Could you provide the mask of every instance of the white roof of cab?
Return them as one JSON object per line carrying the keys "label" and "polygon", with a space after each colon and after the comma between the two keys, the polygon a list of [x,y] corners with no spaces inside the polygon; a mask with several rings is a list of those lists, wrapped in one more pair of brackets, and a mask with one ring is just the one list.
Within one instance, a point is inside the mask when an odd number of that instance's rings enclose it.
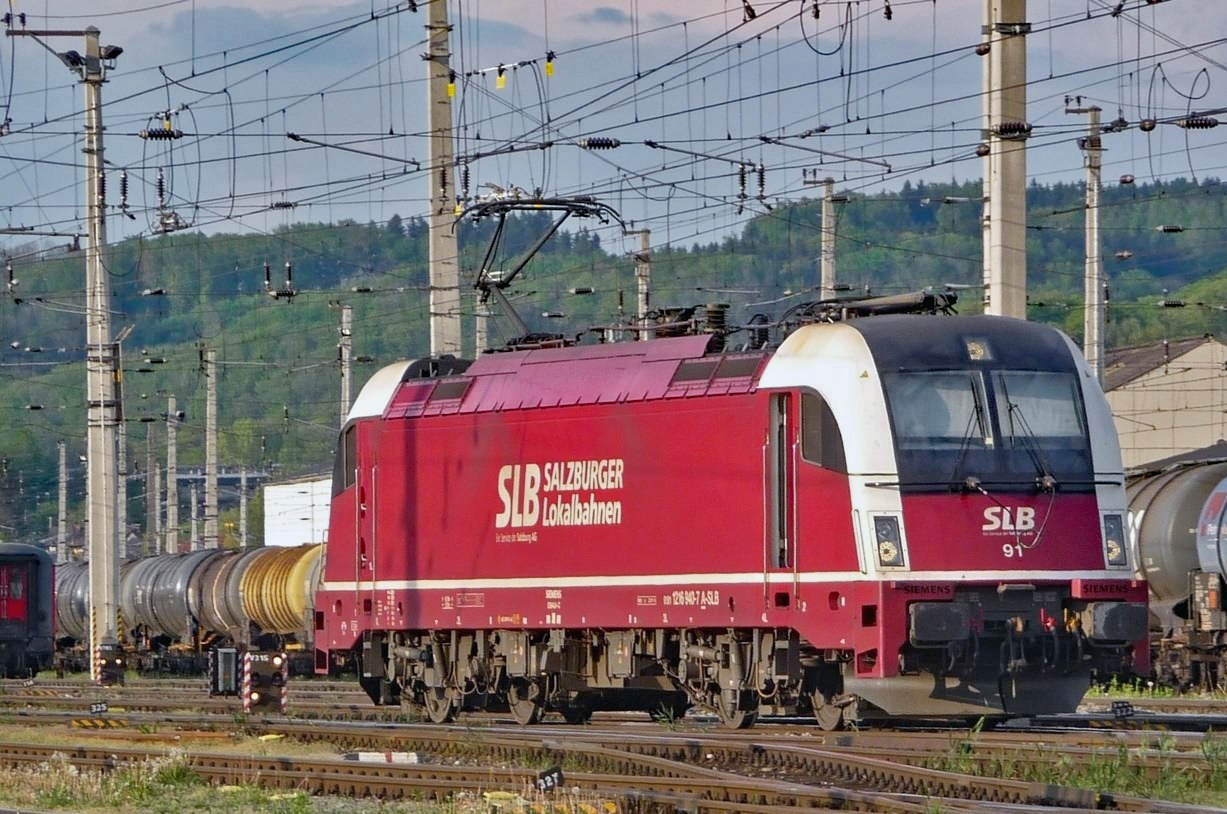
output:
{"label": "white roof of cab", "polygon": [[400,361],[384,367],[375,373],[366,383],[353,403],[347,418],[347,422],[359,418],[382,416],[384,412],[395,394],[411,361]]}

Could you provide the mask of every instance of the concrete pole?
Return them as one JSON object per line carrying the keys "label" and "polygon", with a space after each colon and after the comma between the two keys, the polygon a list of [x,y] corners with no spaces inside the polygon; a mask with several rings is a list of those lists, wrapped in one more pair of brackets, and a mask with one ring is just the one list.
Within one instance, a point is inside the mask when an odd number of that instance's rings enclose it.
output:
{"label": "concrete pole", "polygon": [[217,408],[217,376],[216,349],[205,349],[203,357],[206,381],[206,426],[204,527],[203,547],[210,549],[219,548],[218,517],[218,445]]}
{"label": "concrete pole", "polygon": [[143,554],[147,555],[151,550],[156,552],[158,541],[155,530],[157,523],[157,487],[154,470],[155,466],[154,441],[155,432],[153,424],[147,424],[145,472],[145,542]]}
{"label": "concrete pole", "polygon": [[240,474],[240,488],[239,541],[240,547],[246,548],[248,544],[248,536],[247,532],[248,522],[247,518],[248,506],[247,475],[246,467],[242,467]]}
{"label": "concrete pole", "polygon": [[352,306],[344,305],[341,309],[341,317],[339,351],[341,374],[341,389],[340,426],[344,427],[346,422],[351,402],[352,360]]}
{"label": "concrete pole", "polygon": [[990,201],[992,189],[993,163],[990,146],[992,121],[992,111],[991,90],[993,86],[993,62],[991,52],[993,38],[992,27],[994,0],[984,0],[982,33],[980,45],[982,72],[982,105],[983,127],[981,132],[982,148],[982,212],[981,216],[982,238],[982,304],[984,314],[992,313],[992,291],[993,278],[991,267],[993,232]]}
{"label": "concrete pole", "polygon": [[57,445],[58,451],[58,505],[57,552],[56,561],[59,565],[69,561],[69,556],[67,538],[67,489],[68,483],[66,445],[64,441],[59,441]]}
{"label": "concrete pole", "polygon": [[116,429],[117,470],[116,507],[116,568],[131,553],[127,551],[128,521],[128,479],[127,426],[123,416],[123,407],[121,361],[121,346],[117,341],[113,346],[113,357],[115,369],[115,391],[118,417]]}
{"label": "concrete pole", "polygon": [[167,419],[167,459],[166,482],[166,520],[164,553],[179,553],[177,534],[179,521],[178,516],[179,501],[178,497],[177,444],[177,431],[178,419],[176,405],[176,399],[173,395],[168,398]]}
{"label": "concrete pole", "polygon": [[481,302],[480,294],[476,295],[475,318],[475,357],[479,357],[488,347],[488,337],[490,310],[488,302]]}
{"label": "concrete pole", "polygon": [[988,22],[992,37],[990,54],[992,85],[985,89],[991,103],[987,134],[990,153],[989,227],[991,232],[987,287],[988,313],[1026,319],[1026,65],[1026,35],[1031,27],[1026,21],[1026,0],[991,0],[992,16]]}
{"label": "concrete pole", "polygon": [[1102,149],[1099,106],[1083,109],[1066,110],[1068,112],[1085,112],[1089,115],[1088,135],[1084,144],[1087,170],[1086,183],[1084,307],[1084,355],[1089,366],[1102,387],[1104,370],[1104,327],[1105,323],[1104,274],[1099,233]]}
{"label": "concrete pole", "polygon": [[113,343],[109,316],[110,302],[109,277],[101,255],[106,242],[106,211],[103,199],[103,125],[101,87],[105,77],[97,27],[85,28],[85,63],[81,70],[85,99],[85,146],[87,214],[86,283],[87,362],[87,470],[91,677],[95,682],[101,679],[99,655],[101,645],[117,643],[118,573],[116,566],[118,552],[116,507],[119,483],[116,458],[115,347]]}
{"label": "concrete pole", "polygon": [[447,0],[429,2],[428,39],[428,120],[430,149],[428,167],[430,210],[428,225],[431,355],[436,356],[447,354],[459,355],[461,351],[459,268],[453,210],[453,191],[452,104],[446,88],[451,81],[449,33]]}
{"label": "concrete pole", "polygon": [[149,547],[149,554],[165,553],[159,550],[163,539],[163,532],[161,506],[162,473],[160,464],[155,460],[152,465],[150,498],[153,517],[152,535]]}
{"label": "concrete pole", "polygon": [[628,230],[623,233],[628,236],[638,235],[640,239],[639,251],[634,255],[635,263],[635,276],[637,288],[637,303],[635,325],[641,329],[634,337],[639,340],[655,339],[655,331],[648,328],[649,322],[648,312],[651,306],[651,295],[652,275],[650,250],[651,244],[651,230],[647,229]]}
{"label": "concrete pole", "polygon": [[835,298],[836,273],[834,199],[834,179],[829,177],[823,181],[823,195],[821,213],[822,218],[821,231],[821,276],[820,299],[825,300]]}
{"label": "concrete pole", "polygon": [[198,486],[194,477],[190,483],[189,495],[190,497],[190,550],[195,551],[200,550],[201,546],[199,534],[199,513]]}

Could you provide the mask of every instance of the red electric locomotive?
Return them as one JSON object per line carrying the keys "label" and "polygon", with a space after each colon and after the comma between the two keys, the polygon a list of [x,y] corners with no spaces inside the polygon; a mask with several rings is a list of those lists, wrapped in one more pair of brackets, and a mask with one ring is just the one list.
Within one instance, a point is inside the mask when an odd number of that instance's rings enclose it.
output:
{"label": "red electric locomotive", "polygon": [[812,712],[824,727],[876,716],[984,716],[1072,711],[1097,671],[1148,670],[1146,585],[1133,578],[1124,520],[1126,503],[1118,445],[1106,400],[1072,342],[1050,327],[1006,318],[894,315],[799,327],[775,350],[724,351],[720,335],[489,353],[471,364],[448,359],[391,365],[373,376],[356,400],[338,447],[327,553],[316,608],[317,667],[326,670],[332,650],[359,655],[362,685],[378,704],[412,700],[440,722],[467,708],[503,708],[525,724],[552,710],[577,723],[597,709],[636,709],[675,715],[694,704],[713,710],[730,726],[747,726],[760,714]]}

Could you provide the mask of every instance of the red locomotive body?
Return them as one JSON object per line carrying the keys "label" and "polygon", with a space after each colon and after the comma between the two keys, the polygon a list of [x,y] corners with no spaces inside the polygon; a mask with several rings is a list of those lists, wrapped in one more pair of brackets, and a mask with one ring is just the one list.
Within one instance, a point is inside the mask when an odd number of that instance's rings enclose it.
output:
{"label": "red locomotive body", "polygon": [[728,725],[746,726],[761,712],[813,711],[825,726],[872,715],[987,715],[1073,709],[1093,671],[1146,658],[1145,584],[1133,580],[1123,536],[1124,491],[1118,449],[1102,395],[1064,336],[1041,326],[996,318],[881,317],[798,329],[777,351],[710,353],[711,335],[494,354],[426,378],[430,363],[386,367],[365,386],[340,440],[323,577],[316,603],[317,666],[327,668],[330,651],[357,651],[364,685],[375,701],[415,700],[439,721],[466,707],[508,707],[524,723],[551,709],[579,722],[599,708],[681,711],[694,702],[716,710]]}

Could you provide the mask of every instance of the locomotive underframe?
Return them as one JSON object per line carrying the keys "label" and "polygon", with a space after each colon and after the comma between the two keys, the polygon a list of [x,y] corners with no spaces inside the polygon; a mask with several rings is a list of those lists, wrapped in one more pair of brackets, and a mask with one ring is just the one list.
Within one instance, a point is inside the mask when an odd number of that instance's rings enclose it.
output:
{"label": "locomotive underframe", "polygon": [[761,715],[812,714],[823,728],[836,729],[848,721],[909,715],[914,709],[942,715],[1001,716],[1075,709],[1095,673],[1118,670],[1128,663],[1136,626],[1145,626],[1145,607],[1135,603],[1087,601],[1069,598],[1067,589],[1028,590],[981,589],[960,591],[950,601],[909,603],[906,641],[891,655],[899,664],[891,675],[874,677],[878,651],[814,647],[789,628],[633,628],[622,630],[589,628],[408,631],[365,631],[361,646],[361,684],[376,704],[418,704],[434,722],[450,721],[460,710],[510,711],[520,723],[535,723],[545,711],[559,712],[568,722],[582,723],[596,710],[638,710],[674,719],[693,706],[714,712],[728,727],[748,727]]}

